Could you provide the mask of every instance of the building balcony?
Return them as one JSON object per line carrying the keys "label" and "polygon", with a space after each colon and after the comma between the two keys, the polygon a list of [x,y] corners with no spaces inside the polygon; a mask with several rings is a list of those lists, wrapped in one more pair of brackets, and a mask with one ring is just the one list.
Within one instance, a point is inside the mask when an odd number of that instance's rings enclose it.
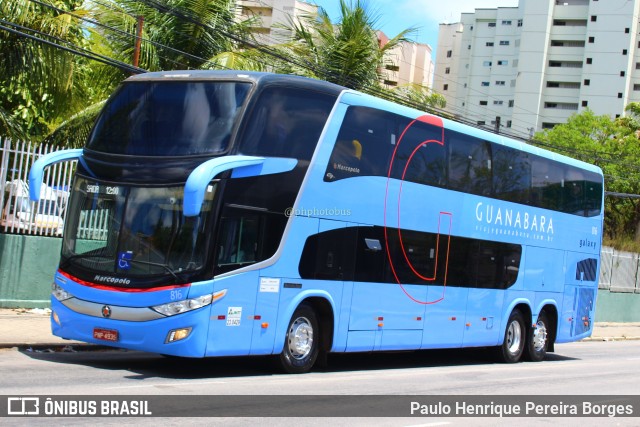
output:
{"label": "building balcony", "polygon": [[587,1],[587,5],[564,5],[562,1],[555,6],[553,14],[554,19],[585,19],[588,15],[589,6]]}

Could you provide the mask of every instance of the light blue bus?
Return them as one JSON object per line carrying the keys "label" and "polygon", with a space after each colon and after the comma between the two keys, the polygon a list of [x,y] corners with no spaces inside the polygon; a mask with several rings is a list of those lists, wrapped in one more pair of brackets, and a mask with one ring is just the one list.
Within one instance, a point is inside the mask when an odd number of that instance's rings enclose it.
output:
{"label": "light blue bus", "polygon": [[276,355],[285,372],[302,374],[327,357],[327,353],[493,346],[501,361],[540,360],[558,343],[579,340],[591,334],[597,288],[603,219],[603,177],[600,168],[516,141],[324,82],[292,76],[230,71],[172,71],[130,76],[104,106],[84,149],[59,151],[41,158],[30,171],[31,198],[37,200],[43,168],[55,162],[79,159],[65,225],[60,264],[52,287],[52,333],[64,338],[182,357]]}

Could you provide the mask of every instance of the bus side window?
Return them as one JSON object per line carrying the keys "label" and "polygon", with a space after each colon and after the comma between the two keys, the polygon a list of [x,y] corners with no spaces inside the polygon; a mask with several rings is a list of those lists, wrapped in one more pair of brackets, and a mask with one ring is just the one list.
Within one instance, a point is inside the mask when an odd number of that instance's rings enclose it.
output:
{"label": "bus side window", "polygon": [[305,243],[299,266],[299,273],[301,278],[308,279],[337,280],[349,281],[353,280],[353,274],[355,258],[355,248],[357,228],[353,227],[343,227],[310,236]]}
{"label": "bus side window", "polygon": [[492,195],[492,180],[491,147],[488,142],[466,135],[461,134],[457,132],[445,130],[445,143],[449,148],[449,165],[448,176],[449,188],[455,190],[467,192],[479,195]]}
{"label": "bus side window", "polygon": [[562,206],[564,179],[564,172],[561,166],[557,163],[551,160],[534,156],[532,162],[532,205],[546,209],[561,210]]}
{"label": "bus side window", "polygon": [[262,91],[247,120],[248,126],[242,137],[239,150],[242,154],[263,156],[296,158],[303,160],[309,160],[313,154],[323,128],[335,101],[335,97],[318,92],[302,91],[296,88],[284,87],[269,87]]}
{"label": "bus side window", "polygon": [[[349,107],[344,119],[325,173],[324,181],[333,181],[358,175],[369,176],[387,176],[391,157],[397,139],[398,123],[398,115],[366,107]],[[351,158],[348,162],[346,157]]]}
{"label": "bus side window", "polygon": [[530,194],[531,186],[531,167],[529,157],[526,153],[507,147],[502,146],[495,144],[493,147],[493,157],[492,161],[493,171],[493,181],[494,193],[497,198],[511,202],[529,204],[531,196]]}
{"label": "bus side window", "polygon": [[581,215],[584,215],[584,194],[585,180],[582,171],[574,168],[569,167],[565,172],[563,192],[563,212]]}

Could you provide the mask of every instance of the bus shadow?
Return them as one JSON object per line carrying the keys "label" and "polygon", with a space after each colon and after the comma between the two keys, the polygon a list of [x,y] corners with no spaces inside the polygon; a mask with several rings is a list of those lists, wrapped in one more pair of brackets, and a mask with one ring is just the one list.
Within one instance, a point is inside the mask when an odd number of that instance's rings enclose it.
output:
{"label": "bus shadow", "polygon": [[[165,356],[135,351],[112,349],[97,349],[71,352],[35,351],[19,350],[32,359],[68,365],[80,365],[102,370],[125,371],[132,373],[123,377],[132,380],[142,380],[148,378],[187,379],[222,378],[277,375],[281,373],[273,356],[227,357],[197,359]],[[470,366],[498,364],[492,349],[466,349],[427,350],[413,351],[365,353],[341,353],[328,355],[327,367],[315,367],[313,372],[322,373],[420,368],[432,368],[458,366]],[[579,359],[550,352],[542,363],[575,360]]]}

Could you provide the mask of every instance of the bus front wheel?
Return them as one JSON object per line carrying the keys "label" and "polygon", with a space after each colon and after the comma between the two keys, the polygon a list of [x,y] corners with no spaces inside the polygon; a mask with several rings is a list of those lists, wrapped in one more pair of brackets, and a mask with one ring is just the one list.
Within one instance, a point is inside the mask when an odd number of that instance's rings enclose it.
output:
{"label": "bus front wheel", "polygon": [[524,317],[520,311],[516,309],[511,314],[508,320],[503,343],[502,345],[498,347],[498,355],[501,361],[508,363],[514,363],[519,361],[525,349],[526,331]]}
{"label": "bus front wheel", "polygon": [[285,372],[294,374],[305,373],[311,370],[318,356],[319,350],[319,328],[316,314],[312,308],[305,304],[301,304],[295,311],[288,326],[283,350],[279,357],[279,361],[282,368]]}
{"label": "bus front wheel", "polygon": [[527,341],[527,346],[525,354],[527,360],[535,362],[541,361],[545,358],[548,347],[549,335],[548,337],[549,329],[549,323],[545,312],[541,311],[534,327],[532,327],[529,333]]}

